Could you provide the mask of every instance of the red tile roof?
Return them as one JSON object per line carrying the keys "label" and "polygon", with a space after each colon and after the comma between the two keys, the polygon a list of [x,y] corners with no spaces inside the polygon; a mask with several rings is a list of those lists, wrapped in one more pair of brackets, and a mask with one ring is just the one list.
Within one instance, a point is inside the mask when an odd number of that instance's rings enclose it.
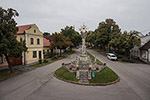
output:
{"label": "red tile roof", "polygon": [[43,46],[45,47],[50,46],[50,42],[45,38],[43,36]]}
{"label": "red tile roof", "polygon": [[18,27],[18,31],[17,34],[21,34],[25,32],[24,31],[29,29],[33,24],[28,25],[18,26],[16,27]]}

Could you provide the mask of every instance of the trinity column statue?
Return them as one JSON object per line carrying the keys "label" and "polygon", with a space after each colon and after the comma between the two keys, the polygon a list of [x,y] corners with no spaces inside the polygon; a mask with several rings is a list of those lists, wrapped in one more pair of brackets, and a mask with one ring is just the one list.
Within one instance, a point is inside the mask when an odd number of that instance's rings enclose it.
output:
{"label": "trinity column statue", "polygon": [[81,52],[82,50],[82,55],[85,55],[86,53],[86,48],[85,41],[87,34],[87,28],[84,24],[82,27],[81,25],[80,32],[81,30],[82,43],[82,49]]}

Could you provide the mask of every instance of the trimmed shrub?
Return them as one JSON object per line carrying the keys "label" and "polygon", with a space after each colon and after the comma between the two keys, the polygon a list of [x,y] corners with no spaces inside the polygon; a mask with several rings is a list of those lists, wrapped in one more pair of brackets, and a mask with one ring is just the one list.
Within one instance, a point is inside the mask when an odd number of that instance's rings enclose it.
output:
{"label": "trimmed shrub", "polygon": [[43,62],[45,63],[48,63],[48,60],[46,59],[45,58]]}
{"label": "trimmed shrub", "polygon": [[39,59],[39,64],[42,64],[42,59]]}

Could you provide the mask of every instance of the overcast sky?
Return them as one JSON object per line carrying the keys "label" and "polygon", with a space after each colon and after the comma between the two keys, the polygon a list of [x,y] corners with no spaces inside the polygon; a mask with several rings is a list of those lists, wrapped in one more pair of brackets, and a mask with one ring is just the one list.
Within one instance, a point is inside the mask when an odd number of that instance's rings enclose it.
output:
{"label": "overcast sky", "polygon": [[84,23],[88,26],[89,30],[93,30],[97,28],[98,24],[108,18],[113,18],[120,27],[122,31],[126,30],[128,31],[132,30],[136,30],[145,34],[149,32],[150,32],[150,0],[0,0],[0,6],[6,9],[8,8],[12,8],[17,10],[20,14],[18,18],[16,18],[18,25],[35,24],[39,27],[42,32],[48,32],[52,33],[54,32],[58,32],[67,25],[70,26],[75,26],[76,30],[79,31],[79,27]]}

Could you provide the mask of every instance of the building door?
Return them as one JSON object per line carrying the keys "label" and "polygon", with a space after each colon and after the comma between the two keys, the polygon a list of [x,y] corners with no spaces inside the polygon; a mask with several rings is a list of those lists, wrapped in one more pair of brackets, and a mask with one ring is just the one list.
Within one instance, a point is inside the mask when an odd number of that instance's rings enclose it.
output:
{"label": "building door", "polygon": [[41,52],[41,51],[39,51],[39,59],[41,59],[41,55],[42,57]]}

